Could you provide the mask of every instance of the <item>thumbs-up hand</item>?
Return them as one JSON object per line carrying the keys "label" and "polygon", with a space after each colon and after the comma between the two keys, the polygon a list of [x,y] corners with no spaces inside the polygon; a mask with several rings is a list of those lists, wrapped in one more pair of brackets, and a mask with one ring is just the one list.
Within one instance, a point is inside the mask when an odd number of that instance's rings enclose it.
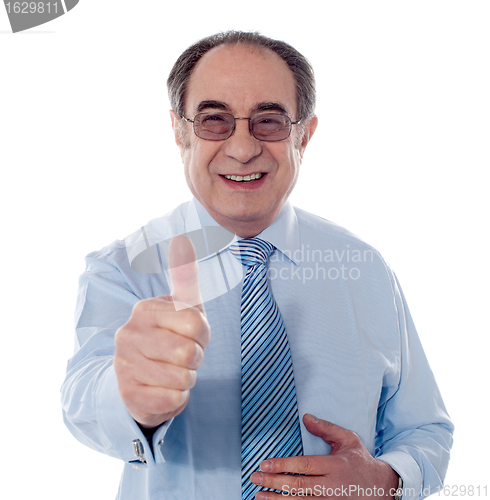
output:
{"label": "thumbs-up hand", "polygon": [[196,380],[196,371],[204,359],[204,350],[210,338],[210,328],[206,318],[199,288],[197,264],[194,249],[190,240],[181,234],[172,240],[169,250],[169,266],[172,295],[142,300],[135,305],[128,321],[116,332],[114,364],[120,395],[129,413],[143,427],[151,428],[159,425],[182,412],[188,402],[190,391]]}

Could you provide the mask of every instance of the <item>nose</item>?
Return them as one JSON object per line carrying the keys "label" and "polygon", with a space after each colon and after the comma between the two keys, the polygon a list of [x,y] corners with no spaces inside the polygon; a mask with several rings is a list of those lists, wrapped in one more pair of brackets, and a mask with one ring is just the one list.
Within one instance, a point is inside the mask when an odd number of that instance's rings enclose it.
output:
{"label": "nose", "polygon": [[262,143],[251,134],[249,127],[249,119],[236,119],[235,129],[232,135],[226,140],[223,148],[226,155],[234,159],[243,164],[245,164],[261,154],[262,148]]}

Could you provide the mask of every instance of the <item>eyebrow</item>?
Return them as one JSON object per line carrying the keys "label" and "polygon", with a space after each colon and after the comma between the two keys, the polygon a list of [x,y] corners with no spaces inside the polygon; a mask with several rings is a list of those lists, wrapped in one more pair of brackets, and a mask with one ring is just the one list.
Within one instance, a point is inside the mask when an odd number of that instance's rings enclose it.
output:
{"label": "eyebrow", "polygon": [[197,113],[203,112],[204,110],[211,109],[223,110],[229,112],[231,111],[231,108],[225,103],[220,101],[210,100],[206,100],[200,102],[197,107],[196,110]]}
{"label": "eyebrow", "polygon": [[254,107],[254,112],[273,111],[275,111],[284,114],[288,114],[288,112],[286,108],[282,104],[275,102],[261,102]]}
{"label": "eyebrow", "polygon": [[[252,109],[252,114],[259,113],[257,112],[273,111],[284,114],[289,114],[285,106],[277,102],[272,102],[268,101],[266,102],[261,102],[255,105]],[[212,100],[206,100],[199,103],[196,109],[196,113],[200,113],[206,110],[220,110],[228,112],[231,112],[232,110],[229,105],[224,102],[220,101]]]}

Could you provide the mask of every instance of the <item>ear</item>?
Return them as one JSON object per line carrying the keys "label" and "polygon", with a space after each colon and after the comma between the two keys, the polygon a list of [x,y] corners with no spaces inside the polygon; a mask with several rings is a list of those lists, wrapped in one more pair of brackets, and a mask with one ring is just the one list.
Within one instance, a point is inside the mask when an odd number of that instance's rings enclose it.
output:
{"label": "ear", "polygon": [[175,141],[177,145],[178,145],[180,149],[181,155],[183,157],[185,146],[185,140],[183,136],[182,126],[181,119],[174,110],[170,110],[170,114]]}
{"label": "ear", "polygon": [[318,118],[314,115],[307,123],[304,128],[303,134],[300,145],[299,149],[301,158],[303,157],[304,152],[316,129],[318,124]]}

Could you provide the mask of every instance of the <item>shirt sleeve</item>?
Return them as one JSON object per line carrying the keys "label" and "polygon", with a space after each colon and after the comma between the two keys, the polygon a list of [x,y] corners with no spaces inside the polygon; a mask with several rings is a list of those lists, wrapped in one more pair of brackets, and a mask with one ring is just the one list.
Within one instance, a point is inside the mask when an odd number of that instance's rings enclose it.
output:
{"label": "shirt sleeve", "polygon": [[376,458],[385,461],[399,474],[403,481],[403,498],[423,498],[437,492],[442,485],[448,465],[454,427],[447,413],[440,393],[419,339],[404,297],[396,277],[393,275],[393,287],[395,304],[398,314],[400,342],[399,370],[400,374],[397,387],[385,387],[382,393],[378,412],[376,442]]}
{"label": "shirt sleeve", "polygon": [[[134,306],[141,298],[128,284],[116,261],[111,259],[110,253],[101,252],[90,253],[86,259],[86,269],[80,279],[75,318],[76,331],[74,356],[68,361],[66,377],[61,390],[63,418],[69,430],[82,443],[98,451],[140,467],[149,467],[163,460],[160,452],[155,459],[143,432],[128,412],[119,395],[117,380],[113,366],[113,358],[115,349],[114,336],[118,328],[128,320]],[[171,421],[161,426],[152,436],[153,444],[161,442]],[[141,442],[143,453],[136,457],[133,441]]]}

